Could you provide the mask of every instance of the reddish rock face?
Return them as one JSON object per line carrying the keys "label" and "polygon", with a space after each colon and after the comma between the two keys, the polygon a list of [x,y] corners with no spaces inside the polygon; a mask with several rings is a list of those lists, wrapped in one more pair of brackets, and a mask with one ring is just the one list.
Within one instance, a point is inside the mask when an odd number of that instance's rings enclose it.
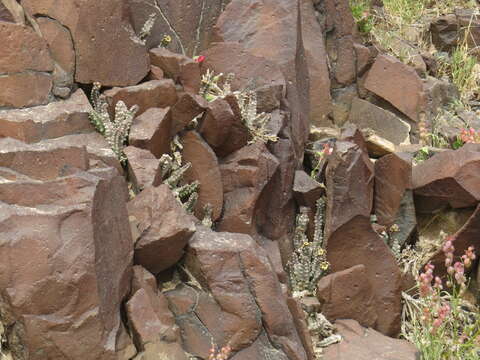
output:
{"label": "reddish rock face", "polygon": [[27,70],[37,72],[49,72],[53,71],[53,62],[48,49],[47,42],[41,37],[31,28],[24,25],[9,23],[0,21],[0,35],[2,39],[2,56],[0,59],[0,73],[20,73]]}
{"label": "reddish rock face", "polygon": [[85,147],[66,146],[58,147],[53,146],[37,145],[27,146],[20,142],[16,143],[9,142],[7,138],[0,142],[4,146],[0,152],[0,165],[37,180],[52,180],[58,177],[65,176],[84,170],[88,170],[88,156]]}
{"label": "reddish rock face", "polygon": [[216,227],[221,231],[237,232],[249,234],[256,234],[256,229],[254,215],[258,200],[261,193],[274,174],[279,164],[278,160],[270,153],[263,143],[258,142],[251,145],[244,147],[221,161],[220,166],[222,177],[224,197],[224,210],[223,215]]}
{"label": "reddish rock face", "polygon": [[401,202],[406,190],[411,188],[412,176],[412,172],[411,155],[404,153],[397,153],[384,156],[375,162],[375,212],[379,224],[389,226],[393,224],[399,211]]}
{"label": "reddish rock face", "polygon": [[11,107],[18,108],[30,106],[46,104],[49,100],[50,92],[52,88],[52,79],[51,75],[47,73],[28,72],[24,72],[0,77],[0,106],[5,107]]}
{"label": "reddish rock face", "polygon": [[368,216],[357,215],[331,233],[327,240],[327,258],[331,265],[331,271],[334,272],[346,270],[355,265],[364,265],[367,279],[371,283],[373,295],[373,305],[377,318],[375,329],[388,336],[397,336],[400,330],[401,299],[402,283],[401,274],[394,256],[389,248],[372,228]]}
{"label": "reddish rock face", "polygon": [[330,91],[330,79],[327,61],[327,56],[323,36],[317,36],[323,32],[315,15],[315,10],[313,6],[313,2],[309,0],[300,0],[303,45],[305,50],[306,62],[308,67],[309,79],[310,113],[310,122],[318,126],[326,125],[330,123],[327,117],[332,111],[332,107]]}
{"label": "reddish rock face", "polygon": [[[308,77],[308,71],[303,49],[303,40],[301,34],[301,16],[299,10],[299,1],[283,0],[266,0],[262,2],[262,6],[256,6],[256,1],[250,0],[233,0],[227,6],[217,21],[215,39],[227,42],[240,42],[246,51],[256,56],[265,58],[277,65],[281,70],[285,78],[287,86],[287,99],[289,103],[289,108],[292,112],[291,123],[292,132],[289,138],[294,144],[296,159],[302,158],[304,144],[308,136],[309,125],[308,116],[309,112]],[[246,18],[252,20],[247,22],[242,20]]]}
{"label": "reddish rock face", "polygon": [[128,16],[123,16],[128,10],[126,0],[117,1],[73,0],[60,1],[48,0],[26,0],[21,2],[26,11],[33,16],[44,16],[58,21],[64,28],[69,30],[75,48],[75,81],[82,83],[92,83],[99,80],[104,86],[122,86],[135,85],[146,76],[149,70],[149,60],[145,47],[134,40],[132,26],[127,22]]}
{"label": "reddish rock face", "polygon": [[160,171],[159,166],[159,161],[150,151],[134,147],[135,146],[129,146],[123,149],[128,161],[128,167],[129,179],[137,191],[140,191],[146,187],[152,185],[155,178]]}
{"label": "reddish rock face", "polygon": [[362,326],[369,327],[375,327],[377,320],[377,312],[375,308],[375,302],[373,290],[364,265],[360,264],[352,267],[348,269],[330,274],[320,279],[318,283],[316,296],[322,305],[322,314],[326,316],[329,321],[333,322],[338,319],[352,319],[358,321]]}
{"label": "reddish rock face", "polygon": [[269,112],[279,107],[282,99],[285,95],[286,84],[285,79],[279,66],[274,62],[263,57],[253,55],[240,44],[236,42],[224,42],[213,44],[204,54],[206,59],[202,64],[202,70],[208,69],[213,70],[216,74],[223,73],[225,76],[230,73],[234,74],[235,76],[232,82],[232,90],[236,90],[243,89],[248,87],[253,89],[257,92],[258,108],[258,112]]}
{"label": "reddish rock face", "polygon": [[185,174],[184,181],[188,183],[197,180],[201,183],[198,193],[198,198],[195,210],[195,214],[197,218],[202,219],[204,215],[204,206],[209,203],[212,207],[212,220],[215,221],[221,216],[223,205],[223,187],[221,174],[217,158],[213,151],[197,132],[193,131],[189,131],[180,139],[183,146],[182,156],[185,163],[190,161],[191,167]]}
{"label": "reddish rock face", "polygon": [[169,108],[150,108],[141,115],[134,119],[129,135],[129,144],[139,148],[149,150],[155,157],[160,158],[162,154],[169,153],[170,149],[172,127],[171,122],[171,118],[169,114]]}
{"label": "reddish rock face", "polygon": [[129,108],[135,105],[139,106],[139,109],[136,115],[138,116],[150,108],[164,108],[174,105],[177,101],[177,96],[174,83],[170,80],[154,80],[143,83],[139,85],[122,88],[115,88],[105,91],[104,94],[109,105],[109,113],[113,116],[116,103],[119,101],[123,101]]}
{"label": "reddish rock face", "polygon": [[58,96],[65,98],[70,94],[70,90],[72,86],[75,73],[75,51],[73,47],[73,41],[69,31],[57,21],[45,17],[37,18],[37,22],[43,37],[46,41],[52,58],[55,62],[55,67],[53,73],[53,78],[54,86],[53,93]]}
{"label": "reddish rock face", "polygon": [[62,136],[80,133],[87,133],[95,131],[88,118],[88,113],[92,109],[87,98],[80,88],[68,99],[63,101],[53,102],[47,105],[26,109],[0,110],[0,137],[10,137],[28,143],[35,143],[45,139],[57,138]]}
{"label": "reddish rock face", "polygon": [[161,185],[158,187],[150,187],[146,188],[132,200],[128,204],[128,209],[129,215],[134,217],[138,222],[138,229],[141,235],[135,244],[135,263],[141,265],[151,272],[156,274],[168,268],[173,265],[182,257],[184,250],[183,250],[189,239],[195,230],[194,224],[181,205],[176,199],[167,185]]}
{"label": "reddish rock face", "polygon": [[341,141],[337,141],[335,147],[333,154],[330,156],[326,174],[327,198],[327,210],[325,229],[327,237],[340,227],[345,224],[358,215],[368,219],[372,209],[374,177],[372,165],[370,161],[363,151],[354,143]]}
{"label": "reddish rock face", "polygon": [[[186,260],[187,267],[204,288],[208,288],[216,302],[221,309],[221,315],[227,321],[218,321],[218,317],[211,317],[202,316],[197,309],[206,308],[199,300],[199,306],[192,308],[188,305],[183,307],[184,311],[189,312],[195,311],[204,324],[206,319],[210,319],[206,327],[212,334],[214,328],[223,327],[229,329],[222,332],[235,351],[248,347],[258,336],[262,331],[266,332],[271,343],[267,347],[274,346],[279,349],[291,359],[307,359],[299,339],[279,283],[271,264],[266,254],[255,242],[252,238],[246,235],[227,233],[216,233],[204,228],[199,228],[190,242]],[[185,331],[189,326],[192,336],[197,330],[194,324],[189,325],[185,324],[181,330]],[[176,313],[178,321],[181,309],[177,307]],[[170,304],[175,303],[175,299],[169,296]],[[220,342],[215,335],[216,344]],[[217,325],[212,327],[212,320]]]}
{"label": "reddish rock face", "polygon": [[165,77],[172,79],[175,83],[179,83],[183,86],[184,91],[196,94],[199,92],[201,79],[199,62],[198,63],[184,55],[174,53],[164,48],[159,47],[151,50],[149,52],[151,64],[161,69]]}
{"label": "reddish rock face", "polygon": [[[426,111],[426,97],[422,80],[418,75],[413,68],[409,67],[393,57],[388,55],[379,55],[368,73],[364,86],[368,90],[376,94],[389,102],[396,108],[413,120],[418,121],[420,112]],[[384,80],[389,78],[389,82]],[[409,97],[404,95],[409,93]]]}
{"label": "reddish rock face", "polygon": [[324,22],[324,31],[326,35],[326,47],[331,65],[331,69],[334,79],[333,87],[341,87],[354,83],[356,76],[356,62],[354,45],[356,37],[358,37],[356,24],[351,12],[348,0],[327,0],[321,4],[323,24]]}
{"label": "reddish rock face", "polygon": [[[12,326],[12,336],[17,336],[18,343],[11,339],[13,358],[43,359],[48,358],[62,358],[67,354],[70,359],[80,358],[113,359],[116,349],[128,346],[120,316],[120,305],[129,291],[133,250],[125,204],[126,184],[122,178],[114,175],[103,179],[84,172],[71,177],[42,182],[31,181],[0,195],[0,199],[14,191],[21,191],[25,186],[38,187],[36,201],[32,199],[27,206],[2,204],[0,211],[0,232],[4,241],[0,249],[0,258],[9,260],[0,264],[0,288],[9,290],[2,293],[0,308],[8,321],[7,326]],[[16,261],[16,257],[35,261]],[[82,338],[82,346],[78,346],[78,338]],[[36,162],[30,162],[30,166],[38,166]],[[121,344],[113,339],[123,339]],[[56,198],[48,195],[58,193]],[[32,260],[32,251],[36,257]]]}
{"label": "reddish rock face", "polygon": [[144,24],[152,14],[156,15],[156,20],[152,30],[151,34],[147,39],[147,47],[151,48],[159,45],[164,35],[167,34],[171,36],[172,40],[169,48],[176,53],[187,55],[189,56],[198,55],[207,47],[211,40],[212,28],[216,20],[220,13],[231,0],[224,0],[208,2],[185,0],[168,0],[164,1],[154,0],[128,0],[132,22],[137,34],[140,32]]}
{"label": "reddish rock face", "polygon": [[480,152],[470,150],[466,148],[455,151],[447,151],[437,154],[431,158],[414,167],[412,173],[412,180],[415,198],[416,207],[419,212],[432,212],[447,205],[447,204],[454,208],[460,208],[474,206],[480,201]]}
{"label": "reddish rock face", "polygon": [[353,359],[364,360],[378,359],[379,360],[417,360],[417,350],[414,345],[405,340],[393,339],[385,336],[372,329],[367,329],[362,327],[355,320],[339,320],[334,324],[343,339],[340,343],[332,345],[326,348],[323,356],[325,360],[349,360]]}

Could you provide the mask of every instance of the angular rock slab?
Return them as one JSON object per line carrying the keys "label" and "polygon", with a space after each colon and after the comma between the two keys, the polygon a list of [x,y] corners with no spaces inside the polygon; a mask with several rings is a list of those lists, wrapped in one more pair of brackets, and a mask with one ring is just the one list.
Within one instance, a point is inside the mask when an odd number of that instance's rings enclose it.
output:
{"label": "angular rock slab", "polygon": [[185,91],[197,94],[200,89],[201,80],[200,67],[198,63],[192,59],[180,54],[172,52],[162,47],[158,47],[150,50],[149,54],[152,67],[151,72],[159,73],[155,68],[160,70],[164,76],[171,79],[176,83],[180,83]]}
{"label": "angular rock slab", "polygon": [[212,220],[216,221],[221,215],[223,207],[223,189],[222,178],[217,157],[210,147],[196,131],[189,131],[180,139],[183,146],[182,156],[185,163],[190,161],[191,167],[185,174],[184,181],[188,182],[199,181],[200,185],[198,192],[198,198],[195,210],[195,215],[200,219],[204,217],[203,210],[205,205],[210,204],[212,207]]}
{"label": "angular rock slab", "polygon": [[256,234],[255,211],[257,207],[257,202],[262,192],[279,166],[279,162],[268,150],[262,142],[258,142],[242,148],[224,159],[220,162],[220,169],[222,177],[224,200],[224,209],[222,217],[217,225],[217,229],[221,231],[237,232],[241,233],[252,234]]}
{"label": "angular rock slab", "polygon": [[0,110],[0,137],[10,137],[28,143],[35,143],[45,139],[51,139],[73,134],[94,132],[95,130],[89,121],[88,114],[92,108],[87,98],[82,90],[78,89],[69,99],[50,103],[48,105],[40,106],[24,109]]}
{"label": "angular rock slab", "polygon": [[384,156],[375,162],[375,212],[379,224],[389,226],[394,222],[400,207],[401,202],[407,189],[411,189],[412,177],[412,169],[411,156],[405,153],[397,153]]}
{"label": "angular rock slab", "polygon": [[138,229],[140,233],[140,237],[135,244],[135,263],[141,265],[154,274],[156,274],[174,265],[183,255],[185,246],[195,230],[194,224],[189,216],[175,197],[167,185],[161,185],[157,187],[147,187],[139,194],[127,204],[129,216],[134,217],[138,223]]}
{"label": "angular rock slab", "polygon": [[369,216],[357,215],[336,229],[327,239],[327,260],[331,263],[331,272],[344,271],[356,265],[364,265],[367,279],[371,283],[373,295],[373,309],[375,310],[377,319],[374,328],[387,336],[397,336],[400,331],[400,319],[402,307],[401,300],[402,282],[400,270],[393,254],[382,238],[372,229]]}
{"label": "angular rock slab", "polygon": [[169,112],[169,108],[150,108],[142,114],[134,119],[129,135],[129,144],[142,149],[150,151],[156,158],[160,158],[164,154],[169,153],[170,149],[170,144],[172,140],[172,120]]}
{"label": "angular rock slab", "polygon": [[[69,184],[56,184],[59,192],[66,192],[67,196],[52,204],[24,207],[1,203],[0,216],[0,255],[3,260],[0,265],[0,288],[5,290],[0,294],[0,307],[3,314],[7,314],[7,326],[12,326],[11,336],[18,336],[16,342],[12,337],[9,342],[15,345],[11,348],[14,358],[24,359],[65,358],[67,353],[69,359],[91,358],[108,360],[116,357],[115,352],[125,346],[124,328],[121,322],[120,308],[124,299],[129,292],[133,249],[125,202],[126,184],[122,177],[116,176],[104,179],[94,176],[83,176],[83,196],[78,196]],[[78,339],[82,339],[82,346],[78,346]]]}
{"label": "angular rock slab", "polygon": [[360,129],[367,128],[372,129],[380,136],[395,144],[399,144],[410,143],[409,135],[411,126],[392,113],[377,106],[367,101],[355,97],[352,102],[350,113],[348,121],[357,125]]}
{"label": "angular rock slab", "polygon": [[431,158],[414,167],[412,173],[412,183],[414,191],[416,207],[419,212],[432,212],[447,205],[455,208],[459,208],[475,206],[480,200],[480,153],[466,148],[455,151],[445,151],[437,154]]}
{"label": "angular rock slab", "polygon": [[128,21],[128,4],[126,0],[115,1],[109,0],[99,2],[95,0],[27,0],[21,2],[27,13],[33,16],[46,17],[56,20],[69,31],[74,44],[75,54],[75,82],[87,84],[97,81],[106,86],[125,86],[134,85],[141,81],[148,73],[150,64],[146,49],[142,44],[137,41],[131,25]]}
{"label": "angular rock slab", "polygon": [[121,88],[117,87],[111,89],[104,92],[109,106],[109,112],[113,119],[115,112],[115,106],[118,101],[122,101],[126,104],[128,108],[137,105],[139,109],[135,116],[140,115],[150,108],[163,108],[171,106],[175,104],[177,100],[176,90],[173,81],[166,79],[161,80],[151,80],[138,85]]}
{"label": "angular rock slab", "polygon": [[150,151],[130,146],[123,149],[128,161],[128,170],[129,178],[137,192],[153,184],[157,174],[161,173],[161,169],[159,165],[159,161]]}
{"label": "angular rock slab", "polygon": [[275,272],[265,252],[252,238],[247,235],[228,233],[216,233],[204,228],[199,228],[190,242],[187,253],[186,264],[190,271],[200,283],[204,289],[209,289],[213,297],[222,310],[233,316],[235,326],[229,331],[230,344],[235,351],[247,347],[260,334],[263,325],[272,345],[293,360],[306,359],[306,355],[298,335]]}
{"label": "angular rock slab", "polygon": [[388,55],[379,55],[367,75],[365,82],[365,88],[386,100],[396,108],[414,121],[418,121],[420,113],[426,110],[426,94],[425,94],[422,80],[418,75],[413,68],[409,67],[393,57]]}
{"label": "angular rock slab", "polygon": [[321,278],[318,283],[316,295],[322,305],[321,310],[322,314],[326,316],[329,321],[333,322],[338,319],[352,319],[358,321],[362,326],[371,327],[375,326],[377,319],[377,315],[374,302],[374,296],[372,287],[367,275],[366,269],[364,265],[360,264],[345,270],[333,273]]}
{"label": "angular rock slab", "polygon": [[365,152],[358,145],[351,142],[343,141],[337,141],[333,153],[330,157],[326,173],[327,201],[325,230],[327,237],[340,227],[348,222],[356,216],[369,217],[371,212],[373,203],[374,175],[373,166]]}
{"label": "angular rock slab", "polygon": [[332,345],[326,348],[323,357],[326,360],[349,360],[353,359],[360,360],[418,360],[417,350],[414,345],[405,340],[394,339],[385,336],[372,329],[367,329],[361,326],[355,320],[339,320],[334,324],[343,339],[340,343]]}

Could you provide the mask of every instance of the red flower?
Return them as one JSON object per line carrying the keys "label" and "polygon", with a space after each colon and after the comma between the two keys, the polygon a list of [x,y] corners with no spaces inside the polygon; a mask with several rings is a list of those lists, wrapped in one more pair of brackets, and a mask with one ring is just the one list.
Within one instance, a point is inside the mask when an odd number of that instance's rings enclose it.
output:
{"label": "red flower", "polygon": [[205,56],[201,55],[201,56],[196,57],[195,60],[197,63],[201,63],[205,60]]}

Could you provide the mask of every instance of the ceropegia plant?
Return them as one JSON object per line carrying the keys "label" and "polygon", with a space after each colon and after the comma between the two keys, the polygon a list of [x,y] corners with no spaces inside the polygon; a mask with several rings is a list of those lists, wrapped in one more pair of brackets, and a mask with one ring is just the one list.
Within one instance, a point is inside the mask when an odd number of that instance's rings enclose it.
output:
{"label": "ceropegia plant", "polygon": [[163,154],[160,159],[161,177],[163,183],[169,186],[178,201],[180,201],[189,213],[193,213],[198,196],[199,182],[195,181],[190,183],[182,184],[182,180],[185,173],[191,166],[190,162],[183,164],[182,154],[183,146],[180,142],[178,136],[175,136],[171,144],[171,149],[172,155],[167,154]]}
{"label": "ceropegia plant", "polygon": [[291,288],[294,296],[310,295],[315,293],[318,280],[329,270],[329,264],[326,259],[326,253],[323,242],[323,234],[325,207],[325,200],[320,197],[316,204],[316,211],[314,223],[314,235],[312,241],[309,241],[306,233],[309,221],[308,208],[302,207],[296,219],[296,226],[293,240],[294,250],[290,260],[287,264]]}
{"label": "ceropegia plant", "polygon": [[270,114],[257,112],[257,97],[256,92],[248,89],[233,91],[231,84],[234,78],[234,74],[228,74],[223,81],[222,85],[218,84],[224,77],[222,73],[216,75],[208,69],[206,73],[202,77],[200,93],[207,101],[213,101],[219,98],[224,98],[230,94],[236,97],[241,113],[241,120],[247,128],[252,138],[249,143],[259,140],[265,143],[269,141],[274,142],[278,140],[277,136],[270,134],[266,127],[271,118]]}
{"label": "ceropegia plant", "polygon": [[107,142],[119,160],[123,163],[126,159],[123,150],[135,115],[138,110],[138,106],[134,105],[129,109],[123,101],[118,101],[115,106],[115,113],[113,122],[108,111],[108,104],[104,95],[100,93],[101,84],[95,81],[91,93],[91,101],[94,109],[89,114],[89,118],[91,122],[95,127],[105,138]]}

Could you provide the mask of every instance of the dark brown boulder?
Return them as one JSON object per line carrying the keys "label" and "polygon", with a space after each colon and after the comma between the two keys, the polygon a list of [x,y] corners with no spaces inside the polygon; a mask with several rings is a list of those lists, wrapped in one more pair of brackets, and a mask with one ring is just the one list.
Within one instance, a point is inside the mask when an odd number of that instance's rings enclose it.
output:
{"label": "dark brown boulder", "polygon": [[414,167],[412,173],[412,183],[414,191],[416,208],[420,212],[432,212],[447,205],[455,208],[459,208],[475,206],[480,200],[480,153],[476,151],[471,151],[467,148],[454,151],[445,151],[437,154],[431,158]]}
{"label": "dark brown boulder", "polygon": [[232,94],[223,99],[217,99],[208,103],[206,113],[199,125],[198,130],[219,157],[225,157],[240,149],[245,146],[250,138],[249,132],[246,126],[242,123],[240,111],[237,100]]}
{"label": "dark brown boulder", "polygon": [[330,157],[326,173],[327,200],[326,219],[325,230],[327,237],[337,229],[357,216],[369,218],[372,209],[373,201],[374,177],[373,166],[368,158],[358,145],[350,142],[342,141],[337,141],[333,153]]}
{"label": "dark brown boulder", "polygon": [[278,160],[271,154],[262,142],[257,142],[241,149],[220,161],[220,169],[222,176],[224,199],[224,212],[217,226],[220,231],[238,232],[249,234],[256,234],[256,227],[254,215],[258,200],[261,193],[274,174],[279,164]]}
{"label": "dark brown boulder", "polygon": [[377,312],[375,308],[375,303],[374,292],[366,271],[365,265],[361,264],[344,270],[327,275],[321,279],[318,283],[316,295],[321,304],[321,312],[329,321],[333,322],[338,319],[352,319],[358,321],[362,326],[369,327],[374,327],[377,322]]}
{"label": "dark brown boulder", "polygon": [[364,265],[368,281],[370,281],[374,299],[373,308],[376,313],[377,321],[374,328],[384,334],[390,336],[397,336],[400,330],[401,301],[402,281],[400,270],[393,254],[382,238],[373,230],[368,216],[357,215],[331,233],[327,240],[327,258],[331,265],[331,271],[334,272],[346,270],[356,265]]}
{"label": "dark brown boulder", "polygon": [[[119,176],[101,178],[84,173],[75,181],[49,181],[61,195],[54,203],[43,205],[39,202],[38,209],[31,203],[28,207],[2,204],[0,212],[0,231],[3,241],[0,251],[1,259],[11,259],[0,264],[0,288],[10,290],[2,292],[0,303],[2,314],[9,314],[6,318],[2,316],[2,320],[12,331],[9,335],[13,357],[34,359],[61,358],[68,354],[69,359],[80,358],[111,359],[116,356],[115,351],[130,347],[131,342],[125,334],[120,315],[120,308],[129,291],[133,253],[133,247],[125,204],[126,182]],[[19,261],[14,258],[31,259],[32,252],[36,253],[34,261]],[[78,346],[78,338],[82,338],[82,346]],[[30,185],[44,185],[38,181]]]}
{"label": "dark brown boulder", "polygon": [[138,229],[140,233],[140,237],[135,244],[135,263],[141,265],[151,272],[157,274],[175,264],[182,256],[184,252],[184,248],[195,229],[193,222],[166,184],[158,187],[148,187],[127,204],[129,216],[134,217],[138,223]]}
{"label": "dark brown boulder", "polygon": [[[364,84],[366,89],[381,97],[389,102],[396,108],[414,121],[419,121],[419,113],[426,110],[427,102],[422,80],[418,75],[413,68],[409,67],[393,57],[388,55],[379,55],[369,71]],[[389,82],[384,80],[389,78]],[[404,95],[409,93],[409,97]]]}
{"label": "dark brown boulder", "polygon": [[[215,318],[210,320],[223,327],[229,326],[229,343],[235,351],[249,346],[258,336],[263,329],[268,335],[270,343],[291,359],[306,359],[305,353],[297,333],[290,313],[274,270],[266,254],[261,247],[257,245],[253,239],[247,235],[227,233],[217,233],[203,228],[199,228],[190,242],[186,260],[187,267],[204,288],[208,288],[216,302],[231,320],[227,323],[218,322]],[[212,325],[206,326],[210,330]]]}
{"label": "dark brown boulder", "polygon": [[453,14],[448,14],[440,17],[431,22],[430,27],[430,31],[433,43],[438,51],[448,51],[452,49],[457,45],[459,36],[458,30],[458,24],[456,16]]}

